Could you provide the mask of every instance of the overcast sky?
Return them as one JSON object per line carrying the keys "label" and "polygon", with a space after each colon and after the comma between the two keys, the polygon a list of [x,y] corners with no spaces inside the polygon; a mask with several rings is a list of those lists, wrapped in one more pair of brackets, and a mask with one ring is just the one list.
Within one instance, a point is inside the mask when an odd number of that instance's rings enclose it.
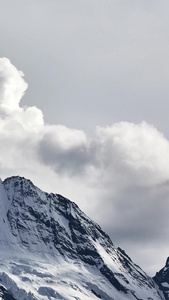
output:
{"label": "overcast sky", "polygon": [[160,269],[169,255],[169,123],[168,119],[169,105],[168,101],[169,95],[169,0],[47,0],[15,0],[0,0],[0,156],[0,175],[2,179],[12,175],[20,175],[30,179],[43,190],[60,193],[77,203],[83,211],[102,226],[111,237],[114,244],[123,248],[132,258],[139,265],[151,275]]}

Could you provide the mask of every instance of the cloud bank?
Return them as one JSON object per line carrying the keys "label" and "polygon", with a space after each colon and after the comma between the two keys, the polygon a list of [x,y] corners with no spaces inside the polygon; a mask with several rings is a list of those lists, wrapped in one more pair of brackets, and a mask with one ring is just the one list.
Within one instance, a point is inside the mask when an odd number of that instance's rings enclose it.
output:
{"label": "cloud bank", "polygon": [[[129,251],[130,255],[144,267],[150,262],[147,268],[150,272],[157,270],[160,264],[165,261],[167,256],[168,216],[169,201],[168,197],[169,187],[169,142],[164,135],[157,130],[153,125],[142,122],[138,124],[126,122],[115,123],[108,127],[97,127],[93,138],[88,137],[82,130],[73,129],[59,124],[45,124],[42,111],[36,107],[21,107],[20,102],[28,86],[24,79],[24,74],[16,69],[7,58],[0,58],[0,161],[1,177],[19,174],[30,178],[43,189],[47,188],[52,192],[60,192],[78,203],[88,214],[108,231],[114,242]],[[158,257],[157,267],[153,255]],[[165,256],[160,259],[162,250]]]}

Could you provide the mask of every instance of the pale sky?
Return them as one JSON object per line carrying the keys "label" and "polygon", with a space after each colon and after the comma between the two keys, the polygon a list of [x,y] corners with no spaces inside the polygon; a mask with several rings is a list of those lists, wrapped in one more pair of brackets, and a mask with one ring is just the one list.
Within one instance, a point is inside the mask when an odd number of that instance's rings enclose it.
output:
{"label": "pale sky", "polygon": [[169,1],[151,0],[27,0],[0,0],[0,58],[0,175],[2,179],[12,175],[20,175],[30,179],[43,190],[60,193],[78,204],[82,210],[98,223],[111,237],[114,244],[123,248],[132,259],[151,275],[160,270],[169,254],[169,221],[168,217],[169,203],[169,126],[168,117],[169,105],[168,101],[169,93]]}

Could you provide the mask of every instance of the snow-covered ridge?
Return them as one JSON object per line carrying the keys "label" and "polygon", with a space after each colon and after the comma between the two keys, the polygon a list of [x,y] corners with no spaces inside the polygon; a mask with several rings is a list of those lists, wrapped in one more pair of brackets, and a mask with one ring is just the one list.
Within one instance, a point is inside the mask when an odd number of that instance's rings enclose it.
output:
{"label": "snow-covered ridge", "polygon": [[137,266],[136,266],[123,250],[115,247],[107,234],[103,232],[101,228],[81,211],[76,204],[60,195],[46,193],[37,188],[31,181],[20,177],[16,176],[7,179],[0,183],[0,206],[1,210],[0,219],[0,279],[2,283],[12,294],[16,300],[58,299],[66,300],[70,299],[83,300],[95,299],[114,300],[122,300],[133,299],[146,300],[150,299],[157,300],[163,298],[153,280]]}

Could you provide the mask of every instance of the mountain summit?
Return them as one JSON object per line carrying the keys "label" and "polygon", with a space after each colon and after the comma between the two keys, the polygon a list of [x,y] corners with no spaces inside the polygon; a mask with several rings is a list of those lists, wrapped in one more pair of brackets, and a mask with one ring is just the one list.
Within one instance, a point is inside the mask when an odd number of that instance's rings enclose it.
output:
{"label": "mountain summit", "polygon": [[99,299],[110,300],[155,300],[164,299],[163,294],[158,288],[154,280],[152,279],[136,265],[132,261],[122,249],[115,247],[107,234],[94,222],[81,211],[76,204],[60,195],[51,193],[45,193],[38,188],[29,180],[17,176],[12,177],[0,182],[0,299],[15,300],[52,300],[56,299],[61,300],[95,300]]}

